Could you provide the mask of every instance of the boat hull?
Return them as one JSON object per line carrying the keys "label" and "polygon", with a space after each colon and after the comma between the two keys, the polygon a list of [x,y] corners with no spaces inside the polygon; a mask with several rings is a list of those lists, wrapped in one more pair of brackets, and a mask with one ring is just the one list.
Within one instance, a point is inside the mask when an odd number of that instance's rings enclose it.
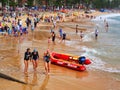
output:
{"label": "boat hull", "polygon": [[79,71],[85,71],[86,69],[85,65],[83,65],[78,63],[77,64],[78,60],[71,60],[70,58],[71,56],[63,54],[59,54],[54,52],[52,53],[51,54],[51,63],[57,65],[64,67],[65,67]]}

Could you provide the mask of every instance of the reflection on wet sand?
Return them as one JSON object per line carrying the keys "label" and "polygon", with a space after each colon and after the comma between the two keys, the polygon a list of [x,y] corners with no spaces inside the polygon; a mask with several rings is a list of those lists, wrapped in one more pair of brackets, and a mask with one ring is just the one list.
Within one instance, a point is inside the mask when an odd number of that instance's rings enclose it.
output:
{"label": "reflection on wet sand", "polygon": [[37,72],[34,72],[32,81],[32,85],[37,85],[38,81],[37,83],[38,79],[37,76]]}
{"label": "reflection on wet sand", "polygon": [[51,75],[54,76],[66,76],[78,78],[83,78],[88,76],[89,75],[88,71],[84,71],[84,72],[77,71],[63,67],[62,67],[55,65],[51,65],[51,70],[52,68],[51,72],[52,70]]}
{"label": "reflection on wet sand", "polygon": [[38,89],[41,90],[45,90],[46,87],[48,83],[49,79],[49,75],[46,75],[46,76],[40,88]]}
{"label": "reflection on wet sand", "polygon": [[30,78],[27,72],[24,76],[24,81],[29,85],[23,85],[23,89],[21,90],[33,90],[34,86],[36,86],[38,83],[37,73],[35,71],[32,78],[32,81]]}
{"label": "reflection on wet sand", "polygon": [[[24,79],[26,83],[29,83],[27,85],[23,85],[23,86],[22,90],[36,90],[36,86],[37,88],[37,90],[45,90],[46,87],[49,80],[49,75],[46,75],[44,79],[41,83],[37,81],[39,80],[37,76],[37,73],[35,71],[32,78],[32,80],[31,80],[29,75],[27,74],[24,75]],[[43,79],[43,78],[42,77],[42,79]]]}
{"label": "reflection on wet sand", "polygon": [[[28,76],[27,73],[24,77],[25,82],[28,83]],[[23,90],[27,90],[27,87],[30,85],[23,85]]]}

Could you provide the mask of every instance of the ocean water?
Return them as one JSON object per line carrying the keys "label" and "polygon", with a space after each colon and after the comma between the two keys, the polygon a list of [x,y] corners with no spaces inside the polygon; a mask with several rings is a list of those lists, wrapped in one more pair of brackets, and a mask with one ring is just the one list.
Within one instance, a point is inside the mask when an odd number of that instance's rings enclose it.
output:
{"label": "ocean water", "polygon": [[[111,77],[120,81],[120,14],[109,14],[111,15],[106,15],[100,16],[93,20],[92,21],[97,25],[92,29],[95,29],[97,26],[99,31],[98,37],[97,41],[94,36],[94,30],[90,33],[90,32],[85,35],[83,39],[83,41],[78,44],[78,42],[73,41],[72,44],[76,44],[76,47],[73,46],[77,51],[81,52],[82,49],[82,53],[74,52],[74,54],[81,55],[81,54],[91,59],[92,60],[92,64],[87,66],[88,69],[91,70],[98,70],[102,72],[109,73],[110,73]],[[105,19],[108,22],[109,26],[108,32],[106,32],[104,22]],[[67,44],[69,44],[68,41]],[[69,45],[72,46],[71,44]]]}
{"label": "ocean water", "polygon": [[[94,20],[93,20],[96,24],[96,28],[97,26],[99,31],[98,38],[99,39],[95,40],[94,37],[89,35],[89,40],[86,42],[84,43],[87,43],[85,48],[85,45],[83,48],[86,52],[83,54],[91,58],[92,60],[92,66],[91,64],[90,69],[95,70],[97,69],[103,71],[107,73],[111,73],[110,75],[117,79],[118,80],[120,80],[120,57],[119,59],[120,55],[120,14],[113,14],[109,15],[101,16],[98,17]],[[104,19],[105,20],[108,22],[109,26],[108,32],[105,31]],[[94,34],[94,32],[91,33]],[[90,39],[91,37],[91,41]],[[90,46],[92,47],[89,47]]]}

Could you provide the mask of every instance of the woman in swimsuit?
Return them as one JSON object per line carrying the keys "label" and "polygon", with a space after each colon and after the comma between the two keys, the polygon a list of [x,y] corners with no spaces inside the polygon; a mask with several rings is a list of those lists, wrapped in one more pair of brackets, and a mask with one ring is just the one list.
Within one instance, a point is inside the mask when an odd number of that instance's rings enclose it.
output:
{"label": "woman in swimsuit", "polygon": [[24,55],[24,65],[25,63],[24,73],[27,73],[28,69],[28,63],[30,59],[31,61],[31,55],[30,48],[27,48],[27,50]]}
{"label": "woman in swimsuit", "polygon": [[35,72],[38,65],[38,62],[39,56],[38,52],[35,48],[34,51],[32,53],[32,58],[33,68]]}
{"label": "woman in swimsuit", "polygon": [[50,71],[50,53],[48,49],[44,54],[44,60],[45,68],[47,75]]}

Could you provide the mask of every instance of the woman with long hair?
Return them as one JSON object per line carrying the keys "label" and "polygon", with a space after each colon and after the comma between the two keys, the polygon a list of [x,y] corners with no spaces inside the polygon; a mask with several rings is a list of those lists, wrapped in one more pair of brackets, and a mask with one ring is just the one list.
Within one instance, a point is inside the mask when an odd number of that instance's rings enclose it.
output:
{"label": "woman with long hair", "polygon": [[46,73],[47,75],[50,71],[50,51],[48,49],[44,54],[44,62]]}
{"label": "woman with long hair", "polygon": [[31,55],[30,48],[27,48],[27,49],[24,55],[24,65],[25,63],[24,73],[27,73],[28,69],[28,64],[30,59],[31,61]]}

